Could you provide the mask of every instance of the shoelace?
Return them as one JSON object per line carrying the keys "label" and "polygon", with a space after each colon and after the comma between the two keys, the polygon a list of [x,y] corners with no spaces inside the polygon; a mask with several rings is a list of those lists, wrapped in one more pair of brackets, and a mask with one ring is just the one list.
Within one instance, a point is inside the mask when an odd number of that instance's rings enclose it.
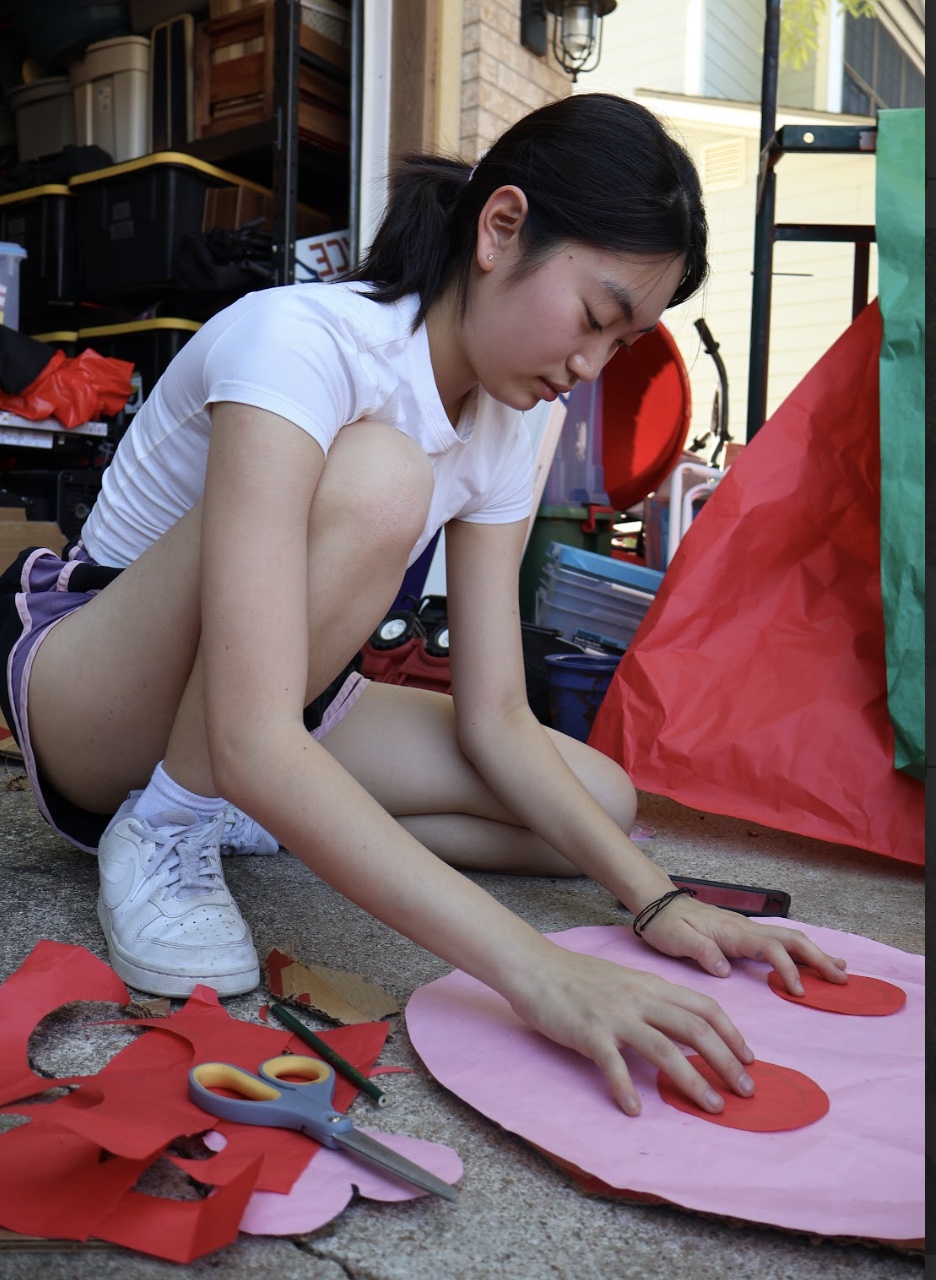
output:
{"label": "shoelace", "polygon": [[[226,889],[220,865],[220,853],[218,839],[224,820],[223,812],[209,822],[195,826],[180,827],[171,833],[167,839],[157,842],[145,869],[148,878],[161,870],[165,870],[167,891],[170,896],[181,898]],[[142,823],[146,835],[156,834]],[[145,888],[146,880],[137,888],[137,895]],[[161,827],[158,834],[163,835],[166,829]]]}
{"label": "shoelace", "polygon": [[258,824],[246,815],[232,807],[227,810],[221,837],[221,846],[238,847],[245,845],[256,845],[258,841],[257,836]]}

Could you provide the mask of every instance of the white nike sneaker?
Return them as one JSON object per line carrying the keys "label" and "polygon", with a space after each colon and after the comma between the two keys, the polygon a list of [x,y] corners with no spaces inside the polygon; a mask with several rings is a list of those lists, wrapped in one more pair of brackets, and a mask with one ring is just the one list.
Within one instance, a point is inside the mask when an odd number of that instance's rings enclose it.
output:
{"label": "white nike sneaker", "polygon": [[250,933],[223,879],[219,844],[227,810],[202,824],[190,810],[180,809],[163,813],[155,823],[133,817],[134,796],[123,803],[103,834],[98,849],[100,876],[98,915],[107,943],[112,967],[125,982],[142,991],[163,996],[186,996],[200,983],[213,987],[221,997],[247,993],[259,984],[259,964]]}
{"label": "white nike sneaker", "polygon": [[247,854],[252,855],[265,855],[277,853],[281,847],[278,841],[256,822],[234,805],[229,805],[225,813],[225,820],[220,839],[221,851],[223,855]]}

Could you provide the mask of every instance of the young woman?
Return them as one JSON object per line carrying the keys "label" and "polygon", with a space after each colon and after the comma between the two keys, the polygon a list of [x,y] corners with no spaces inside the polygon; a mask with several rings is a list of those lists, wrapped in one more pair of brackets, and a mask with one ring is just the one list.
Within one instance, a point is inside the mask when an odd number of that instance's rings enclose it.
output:
{"label": "young woman", "polygon": [[[640,914],[648,944],[724,976],[731,956],[765,959],[798,991],[797,960],[840,982],[844,968],[795,931],[762,926],[683,897],[628,838],[636,801],[629,780],[612,761],[539,725],[526,704],[517,601],[518,567],[530,510],[530,445],[520,412],[593,378],[698,287],[706,272],[706,230],[697,177],[687,156],[645,109],[610,95],[580,95],[543,107],[507,131],[475,167],[436,158],[410,158],[396,175],[386,216],[363,266],[344,284],[290,286],[249,295],[207,322],[173,361],[121,442],[79,543],[64,562],[45,550],[21,557],[6,575],[7,707],[42,811],[63,835],[100,857],[99,915],[114,968],[137,989],[180,996],[202,981],[228,995],[252,989],[260,977],[249,931],[225,886],[219,848],[286,848],[356,904],[501,992],[529,1025],[595,1060],[625,1112],[640,1111],[621,1048],[632,1045],[710,1111],[724,1107],[677,1046],[698,1050],[732,1090],[750,1093],[750,1049],[715,1001],[656,977],[558,949],[452,867],[559,875],[586,872]],[[445,524],[453,697],[366,682],[348,665],[393,602],[406,567]]]}

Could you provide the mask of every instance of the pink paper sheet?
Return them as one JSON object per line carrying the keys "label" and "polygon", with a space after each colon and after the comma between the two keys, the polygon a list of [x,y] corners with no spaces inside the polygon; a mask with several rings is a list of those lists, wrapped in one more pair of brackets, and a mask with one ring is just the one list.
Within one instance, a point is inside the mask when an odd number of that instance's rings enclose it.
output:
{"label": "pink paper sheet", "polygon": [[599,1070],[580,1055],[556,1045],[524,1026],[500,995],[458,970],[419,989],[407,1004],[406,1019],[411,1040],[430,1072],[445,1086],[489,1118],[543,1150],[618,1189],[652,1195],[692,1209],[816,1234],[908,1242],[924,1237],[923,958],[857,936],[802,924],[794,924],[831,954],[845,957],[851,970],[894,982],[907,992],[906,1006],[887,1018],[850,1017],[804,1008],[778,999],[767,987],[767,966],[749,961],[735,961],[730,979],[711,978],[691,963],[665,957],[639,941],[628,927],[585,927],[550,935],[560,946],[652,972],[716,998],[741,1031],[759,1059],[793,1067],[814,1079],[829,1094],[831,1109],[821,1121],[797,1131],[765,1134],[722,1128],[669,1108],[657,1094],[655,1069],[632,1050],[625,1053],[644,1110],[639,1118],[629,1118],[612,1102]]}
{"label": "pink paper sheet", "polygon": [[[426,1192],[385,1175],[377,1168],[340,1151],[325,1148],[318,1152],[287,1195],[256,1190],[248,1201],[239,1229],[249,1234],[278,1235],[299,1234],[317,1230],[341,1213],[350,1201],[355,1189],[360,1196],[373,1200],[395,1202],[426,1196]],[[399,1134],[391,1134],[360,1128],[367,1134],[449,1183],[456,1184],[463,1174],[463,1164],[453,1148]],[[205,1135],[205,1144],[218,1152],[226,1141],[217,1131]]]}

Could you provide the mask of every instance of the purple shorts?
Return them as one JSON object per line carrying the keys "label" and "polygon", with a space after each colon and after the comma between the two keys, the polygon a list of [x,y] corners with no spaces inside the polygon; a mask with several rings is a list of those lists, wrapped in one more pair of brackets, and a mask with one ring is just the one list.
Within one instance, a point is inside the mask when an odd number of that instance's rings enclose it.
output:
{"label": "purple shorts", "polygon": [[[72,843],[89,852],[94,852],[112,815],[88,812],[62,797],[41,773],[30,744],[28,725],[28,687],[32,664],[40,642],[58,622],[82,606],[123,571],[95,564],[80,543],[66,551],[64,559],[46,548],[28,548],[0,577],[0,654],[6,678],[0,683],[0,708],[14,737],[22,750],[25,768],[40,812],[55,830]],[[314,738],[319,740],[348,714],[370,682],[359,673],[354,659],[304,711],[304,723]]]}

